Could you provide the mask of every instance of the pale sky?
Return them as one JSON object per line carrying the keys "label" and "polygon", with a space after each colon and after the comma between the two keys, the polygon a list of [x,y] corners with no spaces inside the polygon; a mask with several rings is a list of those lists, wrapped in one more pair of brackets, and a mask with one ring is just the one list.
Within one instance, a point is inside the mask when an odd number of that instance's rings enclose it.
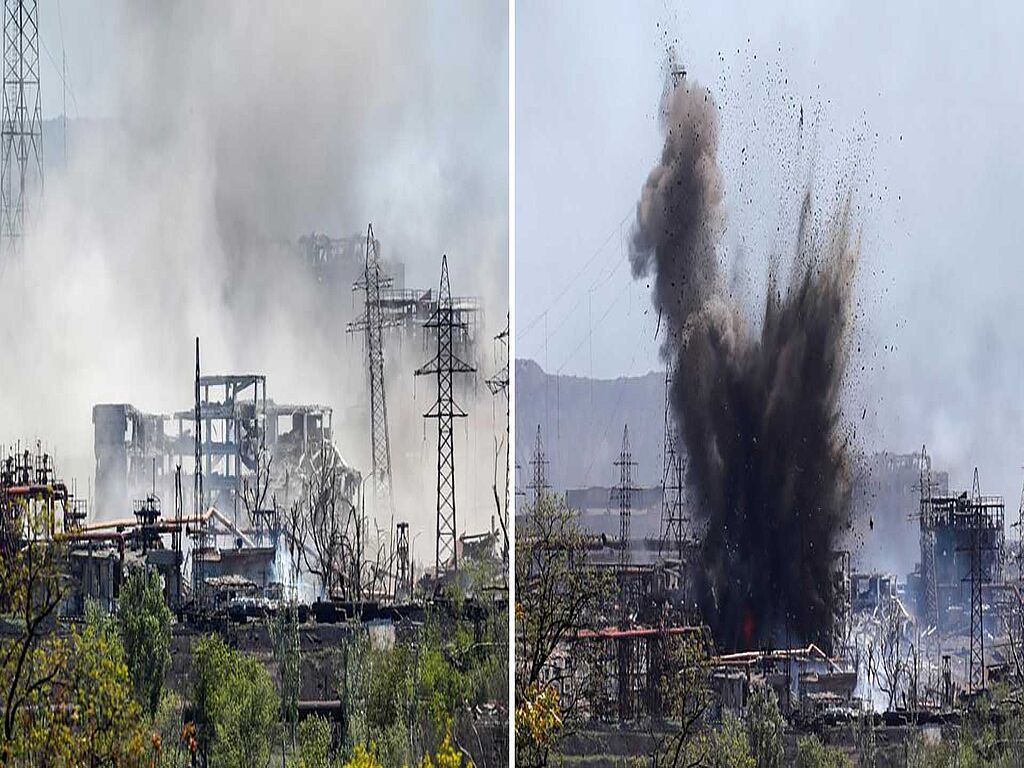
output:
{"label": "pale sky", "polygon": [[936,464],[949,468],[954,486],[967,486],[977,463],[984,492],[1005,494],[1009,516],[1015,519],[1024,462],[1024,418],[1020,384],[1024,379],[1024,276],[1017,267],[1024,238],[1024,219],[1018,212],[1024,197],[1024,94],[1017,83],[1024,68],[1024,6],[1010,2],[988,6],[985,15],[968,3],[800,2],[741,4],[726,2],[552,3],[520,0],[516,12],[517,357],[533,357],[551,372],[609,377],[660,369],[646,286],[632,282],[625,259],[634,206],[642,183],[661,147],[657,111],[666,48],[674,44],[689,76],[710,87],[721,107],[721,158],[728,190],[728,249],[743,252],[744,277],[736,284],[756,316],[768,251],[786,253],[796,204],[808,178],[815,178],[823,210],[837,181],[854,186],[855,218],[863,234],[856,335],[846,404],[860,444],[870,450],[911,451],[926,442]]}

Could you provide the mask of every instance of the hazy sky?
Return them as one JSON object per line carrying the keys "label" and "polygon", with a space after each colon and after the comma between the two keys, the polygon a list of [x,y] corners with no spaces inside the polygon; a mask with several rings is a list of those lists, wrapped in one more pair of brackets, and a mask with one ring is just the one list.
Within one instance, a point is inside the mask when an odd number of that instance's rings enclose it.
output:
{"label": "hazy sky", "polygon": [[768,253],[787,254],[799,195],[813,178],[820,209],[828,211],[837,182],[854,189],[855,217],[863,236],[857,299],[857,329],[847,397],[847,416],[864,448],[911,451],[926,442],[935,462],[952,470],[951,483],[968,487],[973,466],[979,465],[983,492],[1003,493],[1015,520],[1024,460],[1024,306],[1024,276],[1017,268],[1024,236],[1024,218],[1017,212],[1024,200],[1024,95],[1018,85],[1023,65],[1024,6],[1008,3],[991,6],[985,16],[970,4],[868,2],[702,3],[550,3],[522,0],[517,5],[517,296],[516,356],[534,358],[551,371],[609,377],[660,368],[647,288],[630,280],[626,251],[638,191],[661,147],[657,118],[666,48],[674,44],[688,75],[710,87],[721,108],[721,150],[729,214],[726,244],[738,274],[733,287],[749,299],[752,318],[760,307]]}

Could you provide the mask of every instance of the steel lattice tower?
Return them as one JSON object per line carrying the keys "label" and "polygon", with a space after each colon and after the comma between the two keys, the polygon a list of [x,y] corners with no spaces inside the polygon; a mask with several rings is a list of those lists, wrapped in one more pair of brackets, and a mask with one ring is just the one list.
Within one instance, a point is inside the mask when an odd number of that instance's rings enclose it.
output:
{"label": "steel lattice tower", "polygon": [[614,464],[620,470],[619,486],[612,491],[613,499],[619,503],[620,531],[620,547],[618,568],[620,578],[621,606],[623,622],[625,622],[628,615],[629,592],[627,571],[631,561],[629,548],[631,517],[631,506],[633,494],[638,490],[633,484],[633,471],[637,463],[633,460],[628,437],[628,424],[624,428],[622,447],[619,458]]}
{"label": "steel lattice tower", "polygon": [[438,576],[449,570],[458,571],[457,549],[453,419],[468,416],[453,400],[453,374],[473,373],[476,369],[456,356],[453,349],[453,330],[465,328],[466,324],[457,317],[452,305],[447,258],[443,255],[437,307],[423,327],[435,330],[437,335],[437,352],[434,358],[415,371],[415,375],[436,375],[438,394],[434,404],[423,417],[436,419],[438,423],[437,502],[437,522],[435,568]]}
{"label": "steel lattice tower", "polygon": [[384,375],[383,329],[385,325],[381,304],[381,289],[390,286],[390,279],[381,273],[379,246],[370,223],[367,232],[363,278],[353,286],[364,291],[365,299],[365,313],[348,327],[349,332],[364,331],[367,357],[368,384],[370,400],[372,470],[374,494],[374,513],[379,514],[385,510],[394,513],[390,449]]}
{"label": "steel lattice tower", "polygon": [[[0,135],[0,237],[7,253],[18,252],[24,233],[29,193],[41,193],[43,181],[43,162],[37,2],[33,0],[4,0],[4,50],[2,128]],[[39,186],[32,190],[33,182]]]}
{"label": "steel lattice tower", "polygon": [[661,533],[659,544],[659,556],[663,556],[666,552],[674,552],[682,562],[684,541],[684,526],[685,520],[683,514],[684,488],[683,482],[684,472],[683,460],[678,451],[678,433],[671,415],[670,400],[670,374],[666,371],[665,390],[665,417],[662,490],[663,494]]}
{"label": "steel lattice tower", "polygon": [[547,469],[548,463],[543,447],[541,427],[538,423],[532,458],[529,463],[531,468],[531,480],[527,488],[533,491],[535,505],[546,495],[550,487],[547,481]]}

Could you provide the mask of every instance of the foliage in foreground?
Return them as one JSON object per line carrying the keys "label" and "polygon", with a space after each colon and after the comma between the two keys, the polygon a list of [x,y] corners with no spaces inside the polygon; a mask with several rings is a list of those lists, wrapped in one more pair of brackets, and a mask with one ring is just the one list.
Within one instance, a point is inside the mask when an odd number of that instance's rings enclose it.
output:
{"label": "foliage in foreground", "polygon": [[125,652],[125,657],[136,696],[150,717],[155,715],[160,700],[165,674],[170,662],[171,613],[165,602],[160,575],[155,571],[146,572],[142,569],[132,569],[122,586],[117,614],[117,624]]}
{"label": "foliage in foreground", "polygon": [[218,635],[209,635],[198,640],[193,647],[193,685],[192,694],[199,751],[205,762],[225,768],[243,768],[267,765],[278,727],[279,700],[269,674],[258,660],[229,648]]}

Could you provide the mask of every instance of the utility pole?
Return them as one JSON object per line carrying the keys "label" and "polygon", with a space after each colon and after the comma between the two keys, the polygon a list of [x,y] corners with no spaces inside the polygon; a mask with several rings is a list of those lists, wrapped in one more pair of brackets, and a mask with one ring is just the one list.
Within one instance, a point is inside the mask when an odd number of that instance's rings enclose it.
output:
{"label": "utility pole", "polygon": [[41,194],[43,185],[43,161],[37,0],[4,0],[4,46],[2,128],[0,132],[0,238],[5,255],[20,253],[25,232],[27,210],[30,206],[30,195]]}
{"label": "utility pole", "polygon": [[415,371],[415,375],[436,375],[438,394],[434,405],[424,414],[425,418],[436,419],[438,424],[437,497],[437,518],[435,560],[436,573],[438,577],[450,570],[454,573],[458,571],[453,423],[454,418],[466,418],[466,412],[453,401],[453,375],[475,372],[476,368],[456,357],[453,348],[453,330],[465,328],[467,324],[457,317],[452,304],[447,258],[443,255],[437,307],[423,327],[435,330],[437,335],[437,353],[432,359]]}
{"label": "utility pole", "polygon": [[659,557],[664,557],[666,553],[674,553],[681,563],[683,558],[684,532],[684,519],[683,512],[684,490],[683,480],[684,474],[683,460],[678,451],[678,433],[671,415],[670,400],[670,373],[666,371],[665,388],[664,447],[662,488],[663,494],[661,532],[659,543]]}
{"label": "utility pole", "polygon": [[363,315],[348,325],[348,332],[364,332],[367,359],[368,388],[370,401],[372,470],[374,494],[374,513],[376,517],[387,511],[393,518],[394,510],[390,449],[385,391],[383,333],[385,322],[381,305],[381,289],[391,286],[391,279],[381,273],[379,246],[370,223],[367,231],[363,278],[355,283],[354,289],[364,291],[365,306]]}

